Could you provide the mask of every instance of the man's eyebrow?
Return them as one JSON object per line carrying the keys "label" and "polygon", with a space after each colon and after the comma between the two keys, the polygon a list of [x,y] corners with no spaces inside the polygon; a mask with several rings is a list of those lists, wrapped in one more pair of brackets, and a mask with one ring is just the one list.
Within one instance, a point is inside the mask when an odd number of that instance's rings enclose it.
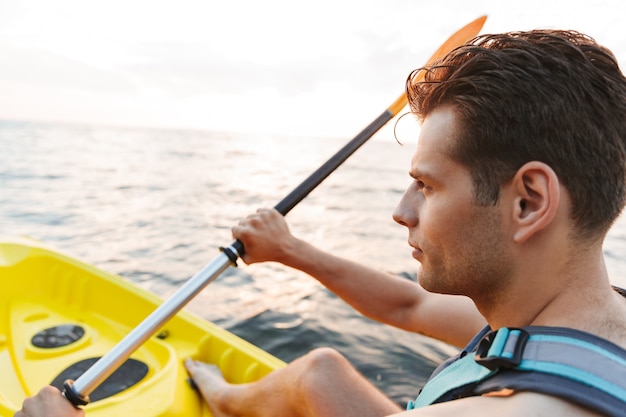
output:
{"label": "man's eyebrow", "polygon": [[431,176],[427,173],[418,169],[410,169],[409,172],[409,176],[410,176],[415,179],[427,178],[431,178]]}

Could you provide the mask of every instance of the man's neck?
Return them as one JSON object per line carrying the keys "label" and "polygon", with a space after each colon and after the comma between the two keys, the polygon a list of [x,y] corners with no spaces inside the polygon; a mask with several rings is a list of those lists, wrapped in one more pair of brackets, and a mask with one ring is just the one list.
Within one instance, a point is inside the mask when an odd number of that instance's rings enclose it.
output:
{"label": "man's neck", "polygon": [[[557,256],[553,253],[541,252],[525,258],[534,261],[519,268],[518,275],[509,280],[510,284],[502,288],[500,294],[491,294],[483,296],[473,297],[477,306],[492,328],[509,327],[521,327],[533,325],[569,327],[597,334],[602,331],[598,323],[605,321],[617,314],[616,310],[624,309],[621,317],[613,320],[626,326],[626,303],[611,289],[600,245],[595,248],[588,248],[576,256]],[[606,333],[599,336],[607,337]]]}

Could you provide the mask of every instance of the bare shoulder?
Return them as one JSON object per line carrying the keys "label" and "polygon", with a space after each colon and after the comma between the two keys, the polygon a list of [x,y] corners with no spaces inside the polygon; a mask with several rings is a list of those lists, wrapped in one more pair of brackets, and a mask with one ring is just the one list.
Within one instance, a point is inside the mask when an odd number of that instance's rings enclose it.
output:
{"label": "bare shoulder", "polygon": [[578,417],[598,417],[602,415],[563,400],[542,394],[526,392],[522,392],[506,397],[473,397],[461,399],[396,414],[394,416],[431,417],[500,417],[504,416],[511,417],[526,417],[530,415],[538,417],[570,417],[574,415]]}

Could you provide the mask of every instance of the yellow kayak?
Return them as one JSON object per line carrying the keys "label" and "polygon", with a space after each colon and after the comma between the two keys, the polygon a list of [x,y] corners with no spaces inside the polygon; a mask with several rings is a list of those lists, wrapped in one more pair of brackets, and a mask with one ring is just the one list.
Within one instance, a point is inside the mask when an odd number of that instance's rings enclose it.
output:
{"label": "yellow kayak", "polygon": [[[0,239],[0,417],[10,417],[20,407],[24,398],[37,393],[43,385],[54,385],[61,389],[65,379],[75,379],[111,349],[157,307],[162,300],[150,293],[135,286],[119,276],[105,272],[51,248],[39,242],[24,238]],[[191,357],[218,365],[228,381],[240,383],[253,381],[282,366],[284,362],[233,334],[186,311],[181,311],[143,345],[114,373],[89,395],[91,402],[85,407],[88,417],[109,416],[211,416],[197,393],[187,381],[188,376],[183,365],[184,359]]]}

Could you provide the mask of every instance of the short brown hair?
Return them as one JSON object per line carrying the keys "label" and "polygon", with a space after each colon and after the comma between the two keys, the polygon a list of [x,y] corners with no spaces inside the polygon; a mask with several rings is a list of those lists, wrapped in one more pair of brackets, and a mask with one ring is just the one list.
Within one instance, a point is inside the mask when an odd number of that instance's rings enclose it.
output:
{"label": "short brown hair", "polygon": [[[552,167],[572,198],[572,218],[581,236],[592,237],[605,233],[620,214],[626,200],[626,81],[612,53],[589,37],[574,31],[536,30],[480,36],[453,51],[432,67],[413,71],[407,79],[407,93],[412,111],[421,121],[438,106],[451,106],[455,111],[461,125],[457,146],[452,156],[471,171],[477,204],[497,204],[500,186],[508,182],[522,165],[533,160],[541,161]],[[414,82],[414,78],[421,70],[426,71],[424,81]]]}

